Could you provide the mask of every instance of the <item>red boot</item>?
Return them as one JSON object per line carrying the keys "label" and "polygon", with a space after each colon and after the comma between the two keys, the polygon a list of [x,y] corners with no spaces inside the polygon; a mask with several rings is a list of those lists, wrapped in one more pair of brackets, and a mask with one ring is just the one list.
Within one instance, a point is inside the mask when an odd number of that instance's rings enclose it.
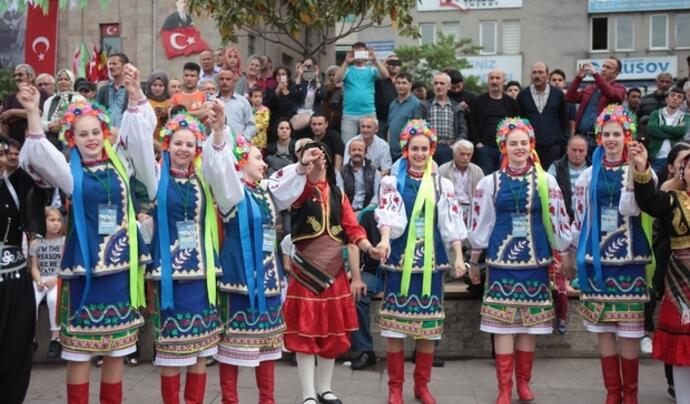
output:
{"label": "red boot", "polygon": [[188,371],[186,375],[184,398],[186,404],[203,404],[204,400],[205,391],[207,375],[206,373],[191,373]]}
{"label": "red boot", "polygon": [[417,351],[415,361],[415,368],[413,373],[414,381],[414,396],[424,404],[435,404],[436,400],[431,394],[428,388],[428,384],[431,378],[431,374],[434,355],[433,353],[425,353]]}
{"label": "red boot", "polygon": [[529,385],[532,370],[534,353],[525,351],[516,350],[514,358],[515,366],[515,376],[518,395],[519,399],[526,402],[533,401],[535,397]]}
{"label": "red boot", "polygon": [[111,383],[101,382],[99,396],[101,404],[118,404],[122,403],[123,394],[122,393],[122,382]]}
{"label": "red boot", "polygon": [[160,379],[161,387],[161,395],[163,400],[163,404],[179,404],[180,382],[180,373],[172,376],[165,376],[161,375]]}
{"label": "red boot", "polygon": [[511,404],[512,388],[512,383],[514,355],[512,354],[496,354],[495,357],[496,374],[498,383],[498,389],[499,393],[495,404]]}
{"label": "red boot", "polygon": [[89,396],[89,383],[84,383],[82,384],[67,384],[67,404],[88,404]]}
{"label": "red boot", "polygon": [[639,362],[638,358],[628,359],[621,357],[621,363],[623,391],[623,404],[638,404],[638,384]]}
{"label": "red boot", "polygon": [[391,404],[403,404],[403,395],[404,371],[404,354],[401,350],[400,352],[387,352],[387,359],[388,381],[389,392],[388,403]]}
{"label": "red boot", "polygon": [[257,385],[259,392],[259,404],[275,404],[274,393],[274,386],[275,364],[273,360],[259,362],[260,364],[255,370],[255,376]]}
{"label": "red boot", "polygon": [[622,393],[621,375],[618,355],[612,355],[614,356],[602,357],[601,359],[602,373],[605,387],[607,391],[607,398],[605,404],[621,404],[622,402],[621,391]]}
{"label": "red boot", "polygon": [[222,404],[239,404],[237,389],[238,367],[237,366],[220,363],[219,364],[220,381],[222,398],[221,400]]}

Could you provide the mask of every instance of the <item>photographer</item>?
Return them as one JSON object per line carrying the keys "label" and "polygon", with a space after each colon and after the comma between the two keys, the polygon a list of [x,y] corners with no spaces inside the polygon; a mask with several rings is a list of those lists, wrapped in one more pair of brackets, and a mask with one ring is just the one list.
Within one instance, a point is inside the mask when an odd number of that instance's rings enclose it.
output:
{"label": "photographer", "polygon": [[296,65],[296,72],[295,83],[291,91],[292,102],[294,110],[291,118],[291,122],[295,131],[300,131],[308,127],[311,115],[316,112],[320,112],[320,106],[324,97],[323,88],[321,84],[319,76],[320,74],[318,65],[311,58],[307,58]]}

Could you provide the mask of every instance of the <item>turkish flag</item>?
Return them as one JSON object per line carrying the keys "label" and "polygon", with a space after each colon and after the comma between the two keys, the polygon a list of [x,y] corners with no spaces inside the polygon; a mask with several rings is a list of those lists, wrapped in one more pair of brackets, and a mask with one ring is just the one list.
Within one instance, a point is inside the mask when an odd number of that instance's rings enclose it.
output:
{"label": "turkish flag", "polygon": [[37,74],[46,73],[53,75],[56,73],[57,24],[58,18],[58,0],[49,0],[48,12],[45,16],[43,10],[40,6],[35,5],[28,7],[27,23],[24,47],[24,58],[25,62],[33,67]]}
{"label": "turkish flag", "polygon": [[183,55],[187,56],[194,53],[199,53],[210,48],[207,44],[201,37],[201,34],[195,27],[191,26],[189,27],[184,27],[171,30],[161,30],[161,37],[168,59]]}

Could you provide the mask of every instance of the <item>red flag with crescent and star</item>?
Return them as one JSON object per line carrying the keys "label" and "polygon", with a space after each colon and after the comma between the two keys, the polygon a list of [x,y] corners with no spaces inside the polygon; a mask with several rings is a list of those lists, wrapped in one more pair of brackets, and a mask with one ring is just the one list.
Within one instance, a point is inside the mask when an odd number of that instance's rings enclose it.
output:
{"label": "red flag with crescent and star", "polygon": [[43,10],[39,5],[35,5],[28,7],[27,22],[24,49],[24,58],[25,62],[33,67],[37,74],[46,73],[53,75],[56,71],[58,6],[58,0],[50,0],[47,14],[43,14]]}
{"label": "red flag with crescent and star", "polygon": [[179,56],[185,55],[186,56],[195,53],[199,53],[209,48],[206,42],[201,38],[201,34],[194,26],[189,26],[187,27],[181,27],[170,30],[161,30],[161,37],[166,54],[169,59]]}

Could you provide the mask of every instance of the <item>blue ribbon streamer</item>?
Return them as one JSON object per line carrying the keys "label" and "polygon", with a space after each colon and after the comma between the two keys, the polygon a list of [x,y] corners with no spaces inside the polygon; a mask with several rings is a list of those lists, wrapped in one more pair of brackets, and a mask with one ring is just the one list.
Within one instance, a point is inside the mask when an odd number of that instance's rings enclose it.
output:
{"label": "blue ribbon streamer", "polygon": [[72,199],[72,204],[74,224],[76,230],[79,250],[81,254],[85,270],[85,276],[86,280],[80,303],[79,308],[83,307],[90,290],[92,279],[92,271],[85,215],[85,207],[83,197],[83,180],[84,174],[80,154],[75,146],[70,152],[70,166],[74,184]]}
{"label": "blue ribbon streamer", "polygon": [[602,147],[598,146],[593,153],[592,164],[592,176],[589,191],[590,204],[585,214],[581,229],[576,258],[578,271],[578,277],[580,289],[586,293],[590,291],[585,264],[585,260],[587,245],[587,236],[591,234],[590,242],[594,272],[594,281],[598,289],[604,285],[601,267],[601,261],[599,241],[600,235],[600,219],[597,195],[597,190],[604,152]]}
{"label": "blue ribbon streamer", "polygon": [[173,289],[172,268],[170,250],[170,240],[168,216],[167,208],[168,204],[168,191],[170,179],[169,171],[170,161],[169,152],[164,151],[163,155],[160,180],[157,192],[157,199],[158,203],[157,210],[157,227],[159,238],[161,281],[161,296],[163,309],[174,309]]}
{"label": "blue ribbon streamer", "polygon": [[[263,267],[263,252],[262,245],[263,233],[261,213],[250,192],[244,189],[245,196],[238,206],[238,210],[240,230],[240,239],[242,250],[242,257],[245,271],[245,275],[251,309],[254,313],[258,304],[259,313],[265,312],[265,292],[263,286],[263,277],[265,270]],[[249,217],[250,213],[253,221],[253,232],[249,230]],[[256,275],[260,285],[256,284],[255,277]]]}

